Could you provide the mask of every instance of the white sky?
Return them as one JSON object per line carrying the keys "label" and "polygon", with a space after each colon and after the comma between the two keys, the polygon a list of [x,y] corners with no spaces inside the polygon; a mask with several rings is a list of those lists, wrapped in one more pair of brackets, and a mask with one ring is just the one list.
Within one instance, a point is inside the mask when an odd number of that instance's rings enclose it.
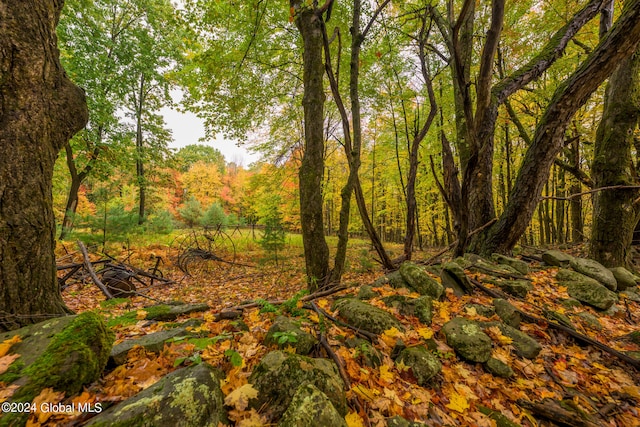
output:
{"label": "white sky", "polygon": [[161,112],[165,119],[167,126],[172,132],[174,141],[169,146],[172,148],[179,148],[193,144],[198,144],[209,145],[219,150],[224,156],[227,162],[234,162],[245,167],[259,159],[259,155],[254,153],[250,153],[242,146],[237,146],[237,141],[226,139],[219,135],[215,140],[201,141],[205,134],[204,124],[195,114],[188,112],[186,114],[170,108],[163,108]]}

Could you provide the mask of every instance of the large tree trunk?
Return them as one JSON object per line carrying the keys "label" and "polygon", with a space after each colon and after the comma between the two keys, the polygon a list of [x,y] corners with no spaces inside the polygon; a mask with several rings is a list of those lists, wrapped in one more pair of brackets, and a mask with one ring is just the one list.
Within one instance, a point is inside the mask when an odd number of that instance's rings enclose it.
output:
{"label": "large tree trunk", "polygon": [[52,192],[53,167],[58,152],[71,137],[87,123],[88,115],[83,91],[68,80],[60,63],[55,30],[64,1],[30,1],[0,0],[0,160],[0,267],[0,330],[11,329],[69,312],[62,300],[57,283],[54,254],[55,240]]}
{"label": "large tree trunk", "polygon": [[144,142],[142,128],[142,116],[144,111],[145,99],[145,76],[143,72],[140,77],[140,85],[137,100],[138,104],[136,107],[136,174],[139,191],[139,201],[138,224],[141,225],[144,223],[145,215],[146,193],[146,187],[144,163]]}
{"label": "large tree trunk", "polygon": [[[632,160],[631,151],[633,136],[640,117],[640,51],[636,51],[634,55],[621,62],[619,67],[610,78],[605,97],[605,104],[602,118],[597,130],[592,175],[596,188],[623,185],[637,185],[637,181],[632,174]],[[640,207],[634,202],[638,197],[639,193],[638,189],[613,189],[597,192],[594,197],[593,218],[590,252],[591,257],[608,267],[627,266],[630,262],[630,249],[634,229],[639,220]]]}
{"label": "large tree trunk", "polygon": [[480,250],[484,254],[495,252],[509,252],[526,229],[538,204],[543,187],[549,176],[550,168],[563,146],[565,131],[569,122],[577,110],[587,101],[590,96],[617,67],[619,63],[627,58],[635,51],[640,39],[640,0],[631,0],[625,3],[625,9],[609,33],[573,74],[558,88],[538,125],[531,145],[527,151],[513,189],[512,195],[507,207],[496,224],[489,228]]}
{"label": "large tree trunk", "polygon": [[304,4],[303,0],[290,0],[290,5],[295,12],[295,23],[301,34],[304,46],[303,59],[303,72],[304,92],[303,96],[305,147],[299,173],[300,207],[300,215],[309,292],[313,292],[326,279],[329,272],[329,250],[324,236],[323,217],[322,184],[324,169],[324,105],[325,99],[323,79],[324,75],[323,56],[323,34],[321,16]]}

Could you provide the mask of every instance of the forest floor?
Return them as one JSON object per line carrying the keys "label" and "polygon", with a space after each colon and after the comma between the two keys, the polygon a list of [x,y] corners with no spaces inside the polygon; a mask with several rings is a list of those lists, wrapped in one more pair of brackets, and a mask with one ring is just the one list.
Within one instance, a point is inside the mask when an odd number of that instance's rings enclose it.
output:
{"label": "forest floor", "polygon": [[[492,305],[492,298],[478,290],[474,294],[460,297],[447,293],[443,301],[435,302],[432,325],[425,326],[412,316],[402,316],[375,298],[369,303],[394,313],[406,328],[407,332],[387,331],[375,346],[386,356],[378,369],[365,366],[355,350],[344,347],[336,337],[353,337],[353,331],[335,324],[327,324],[327,338],[343,364],[352,386],[346,396],[352,404],[347,419],[349,426],[385,426],[388,418],[396,415],[437,425],[493,426],[497,423],[479,410],[484,407],[500,412],[512,421],[522,426],[543,426],[556,425],[541,419],[517,403],[521,399],[542,403],[555,400],[576,411],[591,415],[595,423],[582,425],[640,426],[640,382],[637,370],[592,346],[579,344],[570,337],[546,324],[522,323],[521,330],[537,339],[544,348],[533,361],[516,356],[509,340],[495,330],[493,356],[511,366],[515,373],[509,380],[488,374],[482,366],[459,360],[439,332],[443,324],[458,315],[473,319],[480,316],[464,306],[470,303]],[[89,280],[73,284],[64,290],[63,297],[69,307],[76,312],[98,310],[107,319],[138,309],[144,319],[144,308],[160,301],[182,301],[188,303],[208,303],[210,311],[188,315],[202,320],[199,332],[206,331],[210,337],[228,337],[202,349],[188,342],[172,342],[159,355],[140,348],[131,351],[125,364],[105,373],[99,381],[91,385],[79,396],[47,396],[61,401],[117,403],[148,387],[181,365],[203,361],[221,369],[228,375],[222,387],[225,396],[245,384],[253,368],[270,349],[261,343],[276,315],[257,308],[244,310],[242,319],[248,326],[249,332],[233,332],[228,320],[216,321],[215,315],[223,309],[260,298],[266,300],[286,300],[305,289],[302,249],[294,243],[284,250],[277,266],[273,260],[266,261],[258,243],[245,245],[233,259],[242,266],[209,261],[195,262],[189,268],[191,275],[186,275],[175,266],[175,249],[160,244],[114,249],[110,255],[143,269],[151,268],[159,256],[164,261],[158,266],[165,277],[176,281],[168,285],[159,283],[140,290],[153,300],[139,296],[107,302],[98,288]],[[639,350],[638,346],[621,338],[639,327],[640,303],[624,300],[619,311],[607,314],[583,308],[598,317],[603,329],[595,330],[576,320],[574,324],[579,332],[620,351]],[[409,346],[433,337],[438,345],[436,352],[444,367],[429,387],[421,387],[388,356],[399,337]],[[558,303],[569,295],[553,278],[557,270],[534,263],[529,278],[533,286],[526,299],[509,298],[511,303],[527,313],[543,317],[543,310],[552,310],[569,315],[571,311]],[[350,248],[348,269],[343,282],[349,288],[339,293],[316,300],[317,305],[329,311],[334,298],[357,293],[360,285],[370,284],[384,274],[372,260],[373,256],[365,242],[357,242]],[[132,325],[114,327],[117,342],[162,330],[166,326],[163,322],[140,320]],[[260,414],[244,405],[229,404],[229,417],[236,425],[245,427],[263,425]],[[30,418],[30,425],[80,425],[83,419],[52,415],[47,418]],[[318,328],[319,317],[309,310],[303,317],[305,327],[312,332]],[[387,286],[376,289],[383,295],[398,294],[399,290]],[[229,358],[231,348],[243,358],[240,366]],[[417,260],[430,258],[437,250],[416,253]],[[470,277],[482,280],[483,274],[466,272]],[[59,247],[59,257],[69,256]]]}

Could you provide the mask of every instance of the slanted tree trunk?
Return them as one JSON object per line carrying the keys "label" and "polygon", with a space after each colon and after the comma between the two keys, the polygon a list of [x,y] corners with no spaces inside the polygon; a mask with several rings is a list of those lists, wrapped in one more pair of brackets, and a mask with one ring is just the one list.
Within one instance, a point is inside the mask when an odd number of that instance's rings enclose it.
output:
{"label": "slanted tree trunk", "polygon": [[88,115],[84,93],[67,78],[59,60],[55,30],[64,1],[31,1],[0,0],[0,160],[0,270],[0,330],[12,329],[69,312],[62,300],[57,283],[54,254],[55,240],[52,189],[53,168],[57,154],[73,135],[87,123]]}
{"label": "slanted tree trunk", "polygon": [[139,201],[138,224],[142,225],[145,219],[146,187],[144,161],[144,141],[142,129],[144,107],[145,103],[147,89],[145,87],[145,76],[143,72],[140,76],[140,81],[139,90],[137,98],[138,105],[136,107],[136,175],[139,192]]}
{"label": "slanted tree trunk", "polygon": [[329,272],[329,252],[324,233],[323,218],[322,184],[324,169],[324,109],[325,97],[323,79],[324,75],[322,15],[301,0],[290,0],[290,6],[295,14],[295,23],[302,37],[303,43],[303,73],[304,93],[303,97],[305,144],[303,156],[299,172],[300,216],[309,292],[314,292],[320,283],[325,280]]}
{"label": "slanted tree trunk", "polygon": [[[594,160],[592,168],[592,176],[596,188],[623,185],[637,185],[638,181],[632,174],[632,161],[631,150],[634,133],[637,128],[640,117],[640,51],[637,50],[634,55],[621,62],[619,68],[612,74],[606,91],[603,115],[597,130],[594,152]],[[627,266],[630,262],[630,249],[634,229],[639,220],[640,207],[635,201],[640,193],[637,189],[615,189],[600,191],[594,195],[593,218],[590,251],[591,257],[608,267]]]}
{"label": "slanted tree trunk", "polygon": [[480,250],[480,254],[489,254],[493,252],[509,252],[526,229],[532,217],[550,173],[550,168],[564,144],[564,135],[569,122],[577,110],[583,105],[602,82],[612,74],[620,62],[632,55],[640,40],[640,0],[630,0],[625,3],[624,10],[610,31],[597,47],[568,79],[558,88],[538,125],[531,145],[526,152],[507,207],[497,222],[488,229]]}

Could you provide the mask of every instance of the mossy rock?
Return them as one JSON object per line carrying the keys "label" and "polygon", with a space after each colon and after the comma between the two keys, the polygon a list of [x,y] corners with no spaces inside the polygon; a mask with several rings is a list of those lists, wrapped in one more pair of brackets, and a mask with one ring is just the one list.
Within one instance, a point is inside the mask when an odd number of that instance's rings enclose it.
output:
{"label": "mossy rock", "polygon": [[375,368],[379,367],[382,363],[383,359],[383,355],[368,341],[364,339],[360,338],[348,338],[345,342],[347,347],[356,349],[356,358],[361,358],[364,365],[370,367]]}
{"label": "mossy rock", "polygon": [[30,401],[44,389],[50,387],[58,391],[63,391],[69,395],[74,395],[81,391],[82,387],[98,379],[107,362],[114,339],[114,334],[108,330],[102,317],[93,312],[85,312],[72,318],[63,330],[53,336],[44,351],[30,364],[22,370],[20,382],[24,384],[14,394],[12,399],[16,401]]}
{"label": "mossy rock", "polygon": [[263,406],[267,406],[267,418],[271,421],[280,418],[289,406],[298,387],[305,384],[312,384],[325,394],[341,416],[346,415],[347,407],[343,382],[334,363],[326,359],[314,358],[288,353],[278,350],[269,353],[263,357],[250,376],[249,381],[258,392],[258,397],[249,401],[252,408],[259,409]]}
{"label": "mossy rock", "polygon": [[278,425],[280,427],[307,427],[324,426],[347,427],[345,420],[337,411],[325,394],[312,384],[302,384],[296,391],[289,406],[283,415]]}
{"label": "mossy rock", "polygon": [[535,359],[542,349],[541,344],[533,338],[526,334],[508,325],[498,322],[494,322],[489,325],[492,326],[497,325],[500,329],[503,335],[507,336],[513,340],[511,344],[515,349],[517,355],[529,359]]}
{"label": "mossy rock", "polygon": [[128,352],[135,346],[142,346],[147,350],[154,353],[160,353],[164,347],[166,342],[173,338],[186,334],[186,330],[181,328],[175,328],[149,334],[135,339],[126,340],[114,346],[111,350],[109,360],[109,366],[118,366],[126,362]]}
{"label": "mossy rock", "polygon": [[443,293],[444,289],[442,285],[428,275],[424,269],[413,263],[409,262],[405,262],[401,264],[399,271],[400,274],[406,283],[408,283],[410,288],[422,295],[427,295],[435,299],[439,299]]}
{"label": "mossy rock", "polygon": [[143,309],[129,312],[108,321],[109,328],[118,325],[129,325],[134,324],[140,320],[140,312],[144,310],[145,314],[144,320],[169,321],[175,321],[178,317],[196,312],[200,312],[209,310],[209,306],[206,304],[186,304],[180,303],[178,304],[163,304],[147,307]]}
{"label": "mossy rock", "polygon": [[297,354],[308,355],[319,341],[314,336],[309,333],[304,331],[293,321],[289,318],[284,316],[278,316],[265,336],[264,343],[267,346],[275,345],[282,349],[290,346],[295,348]]}
{"label": "mossy rock", "polygon": [[451,288],[456,296],[462,296],[473,292],[473,287],[470,282],[463,269],[458,263],[453,262],[449,262],[444,264],[440,275],[442,284],[445,288]]}
{"label": "mossy rock", "polygon": [[582,282],[594,285],[601,284],[597,280],[575,271],[567,269],[561,268],[556,274],[556,280],[560,282]]}
{"label": "mossy rock", "polygon": [[477,314],[484,317],[492,317],[496,312],[495,307],[482,305],[480,304],[466,304],[464,309],[470,309],[475,310],[476,314]]}
{"label": "mossy rock", "polygon": [[613,275],[616,280],[617,285],[616,291],[623,291],[633,287],[637,286],[637,280],[636,276],[624,267],[614,267],[609,269]]}
{"label": "mossy rock", "polygon": [[564,267],[568,267],[573,259],[572,256],[560,251],[556,250],[550,250],[543,253],[542,258],[545,263],[551,266]]}
{"label": "mossy rock", "polygon": [[521,322],[521,316],[517,309],[511,304],[507,301],[503,299],[494,299],[493,302],[495,309],[496,314],[501,318],[504,323],[515,328],[518,328]]}
{"label": "mossy rock", "polygon": [[568,309],[578,308],[582,307],[582,303],[576,299],[572,298],[566,298],[568,299],[563,299],[560,303],[562,306]]}
{"label": "mossy rock", "polygon": [[640,345],[640,330],[636,330],[638,331],[633,331],[629,333],[624,336],[625,339],[638,345]]}
{"label": "mossy rock", "polygon": [[544,314],[547,319],[551,321],[565,326],[571,329],[576,330],[575,326],[569,317],[557,311],[551,310],[544,310]]}
{"label": "mossy rock", "polygon": [[600,330],[604,329],[598,318],[590,313],[585,311],[586,312],[583,312],[577,313],[577,316],[581,318],[587,325],[596,330]]}
{"label": "mossy rock", "polygon": [[484,365],[488,372],[495,376],[503,378],[509,378],[513,376],[514,372],[510,366],[503,362],[495,358],[490,358]]}
{"label": "mossy rock", "polygon": [[423,386],[428,384],[430,380],[440,372],[442,368],[440,361],[429,351],[424,346],[408,347],[401,351],[399,355],[396,359],[396,363],[401,363],[407,366],[411,369],[413,375],[416,379],[418,385]]}
{"label": "mossy rock", "polygon": [[387,427],[425,427],[428,425],[413,421],[409,421],[402,417],[397,415],[387,419]]}
{"label": "mossy rock", "polygon": [[527,295],[533,288],[532,284],[526,280],[496,280],[494,283],[502,289],[505,293],[521,298],[525,298]]}
{"label": "mossy rock", "polygon": [[496,411],[480,405],[478,405],[478,410],[483,414],[487,416],[496,422],[496,427],[521,427],[520,425],[512,421],[500,412]]}
{"label": "mossy rock", "polygon": [[584,303],[601,310],[606,310],[611,308],[618,299],[617,295],[599,283],[594,283],[591,281],[576,281],[567,283],[567,291],[570,296]]}
{"label": "mossy rock", "polygon": [[224,397],[220,388],[220,382],[224,375],[204,362],[172,372],[147,389],[109,409],[93,418],[87,425],[97,427],[135,427],[139,426],[150,427],[179,426],[186,427],[209,426],[216,426],[228,423],[223,404]]}
{"label": "mossy rock", "polygon": [[433,314],[432,311],[432,301],[430,297],[424,296],[418,298],[414,298],[398,295],[394,295],[381,299],[388,307],[392,307],[397,309],[399,313],[405,316],[416,316],[423,324],[431,324]]}
{"label": "mossy rock", "polygon": [[372,286],[368,285],[363,285],[359,290],[357,297],[362,300],[369,300],[379,296],[381,295],[378,292],[374,291]]}
{"label": "mossy rock", "polygon": [[340,316],[344,318],[349,324],[355,327],[375,334],[379,334],[393,327],[404,332],[404,328],[395,316],[379,308],[353,298],[346,298],[338,301],[334,304],[334,310],[337,310]]}
{"label": "mossy rock", "polygon": [[375,288],[381,286],[388,285],[394,288],[403,288],[412,289],[409,285],[403,278],[399,271],[394,271],[390,273],[377,279],[371,286]]}
{"label": "mossy rock", "polygon": [[444,324],[441,330],[445,336],[448,345],[452,347],[462,358],[471,362],[476,362],[485,363],[491,356],[492,342],[488,335],[485,334],[477,323],[460,317],[457,317]]}
{"label": "mossy rock", "polygon": [[529,265],[524,261],[502,255],[495,253],[491,255],[491,259],[499,264],[508,265],[520,274],[525,275],[529,274]]}
{"label": "mossy rock", "polygon": [[620,296],[624,298],[626,298],[632,301],[640,303],[640,292],[639,292],[637,287],[633,287],[635,288],[630,288],[624,291],[620,292]]}
{"label": "mossy rock", "polygon": [[570,263],[571,267],[576,271],[580,273],[596,280],[602,284],[608,289],[612,291],[615,291],[617,287],[617,283],[616,279],[611,271],[595,260],[583,258],[574,258]]}

